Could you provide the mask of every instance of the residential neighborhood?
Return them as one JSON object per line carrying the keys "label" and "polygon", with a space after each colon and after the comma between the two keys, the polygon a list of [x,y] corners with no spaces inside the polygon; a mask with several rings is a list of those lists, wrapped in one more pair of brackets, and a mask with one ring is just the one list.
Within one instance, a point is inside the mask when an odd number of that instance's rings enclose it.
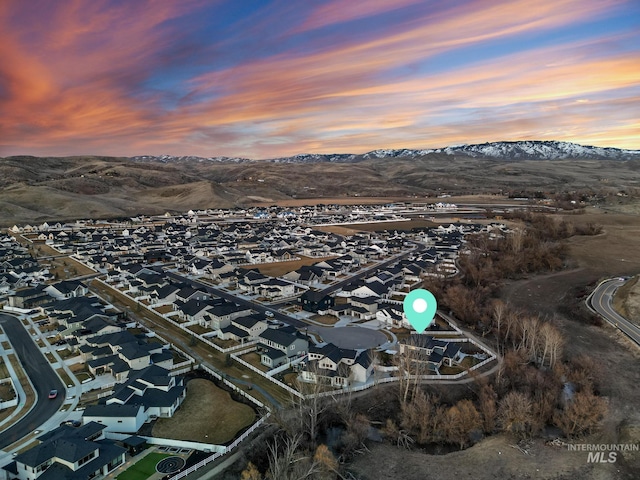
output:
{"label": "residential neighborhood", "polygon": [[[5,312],[18,317],[30,330],[39,348],[72,391],[76,383],[81,394],[68,396],[64,404],[85,406],[73,416],[81,427],[60,427],[38,438],[38,445],[17,456],[6,468],[9,478],[49,478],[54,469],[80,470],[80,464],[67,462],[65,450],[42,447],[50,443],[81,442],[97,478],[122,463],[125,436],[140,435],[148,442],[174,443],[148,436],[157,420],[173,418],[189,398],[187,383],[193,374],[208,366],[190,353],[190,347],[199,344],[224,357],[226,365],[237,365],[288,395],[301,396],[366,388],[417,373],[432,378],[457,378],[496,359],[494,354],[466,336],[442,313],[425,334],[415,335],[401,308],[404,297],[427,278],[457,275],[456,259],[465,251],[465,236],[480,232],[500,236],[508,230],[501,224],[461,222],[398,229],[399,222],[412,223],[408,213],[422,217],[434,208],[406,205],[352,207],[336,206],[251,210],[209,210],[114,221],[79,220],[73,223],[15,226],[0,238],[0,298]],[[224,368],[210,372],[232,392],[260,405],[243,386],[229,381]],[[192,339],[179,346],[152,325],[141,325],[142,316]],[[346,233],[336,225],[393,222],[394,228]],[[218,447],[199,442],[192,448],[213,451]],[[394,356],[411,358],[400,369]]]}

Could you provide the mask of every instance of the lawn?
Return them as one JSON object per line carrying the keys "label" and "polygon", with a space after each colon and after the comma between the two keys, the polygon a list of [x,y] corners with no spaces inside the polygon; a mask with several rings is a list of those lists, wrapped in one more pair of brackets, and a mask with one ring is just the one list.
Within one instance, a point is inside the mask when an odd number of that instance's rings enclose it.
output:
{"label": "lawn", "polygon": [[267,372],[271,369],[261,363],[261,356],[254,352],[252,352],[239,357],[243,360],[260,370],[264,372]]}
{"label": "lawn", "polygon": [[169,454],[163,454],[154,452],[147,455],[116,477],[117,480],[146,480],[154,474],[156,473],[156,466],[159,461],[170,456]]}
{"label": "lawn", "polygon": [[154,437],[201,442],[212,444],[221,444],[231,441],[237,434],[241,430],[253,423],[256,415],[253,409],[247,405],[234,401],[228,392],[218,387],[212,382],[205,379],[198,378],[190,380],[187,384],[187,396],[180,408],[171,419],[158,419],[153,428],[152,432]]}

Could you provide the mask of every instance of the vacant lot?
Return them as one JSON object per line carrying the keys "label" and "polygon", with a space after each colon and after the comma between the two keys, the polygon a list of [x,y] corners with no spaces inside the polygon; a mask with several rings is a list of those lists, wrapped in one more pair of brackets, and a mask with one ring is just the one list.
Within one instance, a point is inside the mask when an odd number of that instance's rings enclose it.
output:
{"label": "vacant lot", "polygon": [[170,419],[159,419],[153,428],[153,436],[157,437],[200,442],[214,444],[221,444],[231,441],[240,430],[252,424],[255,418],[255,411],[247,405],[234,401],[228,392],[219,388],[209,380],[203,379],[192,379],[187,384],[187,397],[176,414]]}
{"label": "vacant lot", "polygon": [[634,275],[640,270],[640,250],[638,246],[638,239],[640,235],[640,216],[626,214],[608,213],[595,209],[588,209],[585,215],[565,215],[565,219],[577,225],[584,225],[591,223],[602,225],[604,230],[601,235],[593,236],[578,236],[570,238],[571,256],[580,266],[586,267],[598,274],[605,276]]}
{"label": "vacant lot", "polygon": [[324,260],[336,258],[335,256],[319,258],[314,258],[301,255],[295,255],[301,259],[283,262],[276,262],[264,264],[245,266],[241,267],[246,269],[257,268],[262,274],[274,277],[280,276],[298,269],[303,266],[311,265]]}

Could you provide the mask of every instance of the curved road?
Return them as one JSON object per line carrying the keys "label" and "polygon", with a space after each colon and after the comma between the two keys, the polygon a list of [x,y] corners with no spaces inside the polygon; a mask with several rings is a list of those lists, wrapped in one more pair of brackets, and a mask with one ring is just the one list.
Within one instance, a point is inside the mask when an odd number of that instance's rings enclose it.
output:
{"label": "curved road", "polygon": [[[16,423],[0,433],[0,450],[27,435],[44,423],[59,410],[66,395],[64,386],[54,370],[33,340],[20,320],[10,315],[0,314],[0,325],[11,342],[13,348],[33,386],[37,395],[36,403],[30,411]],[[48,395],[51,389],[58,389],[58,397],[53,400],[48,399]],[[24,398],[19,400],[24,403]]]}
{"label": "curved road", "polygon": [[617,289],[625,283],[625,280],[617,279],[611,279],[601,283],[593,292],[588,299],[588,303],[596,312],[607,320],[610,324],[619,329],[633,340],[636,344],[640,345],[640,328],[616,312],[612,306],[612,299]]}

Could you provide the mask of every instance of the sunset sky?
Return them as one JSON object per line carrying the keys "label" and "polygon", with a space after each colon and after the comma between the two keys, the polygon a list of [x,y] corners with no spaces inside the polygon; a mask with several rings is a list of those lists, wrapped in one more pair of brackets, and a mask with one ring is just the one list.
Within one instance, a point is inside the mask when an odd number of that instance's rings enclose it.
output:
{"label": "sunset sky", "polygon": [[640,0],[227,0],[0,0],[0,155],[124,155],[159,154],[267,158],[304,153],[361,153],[380,148],[437,148],[455,144],[507,140],[563,140],[592,145],[640,149]]}

